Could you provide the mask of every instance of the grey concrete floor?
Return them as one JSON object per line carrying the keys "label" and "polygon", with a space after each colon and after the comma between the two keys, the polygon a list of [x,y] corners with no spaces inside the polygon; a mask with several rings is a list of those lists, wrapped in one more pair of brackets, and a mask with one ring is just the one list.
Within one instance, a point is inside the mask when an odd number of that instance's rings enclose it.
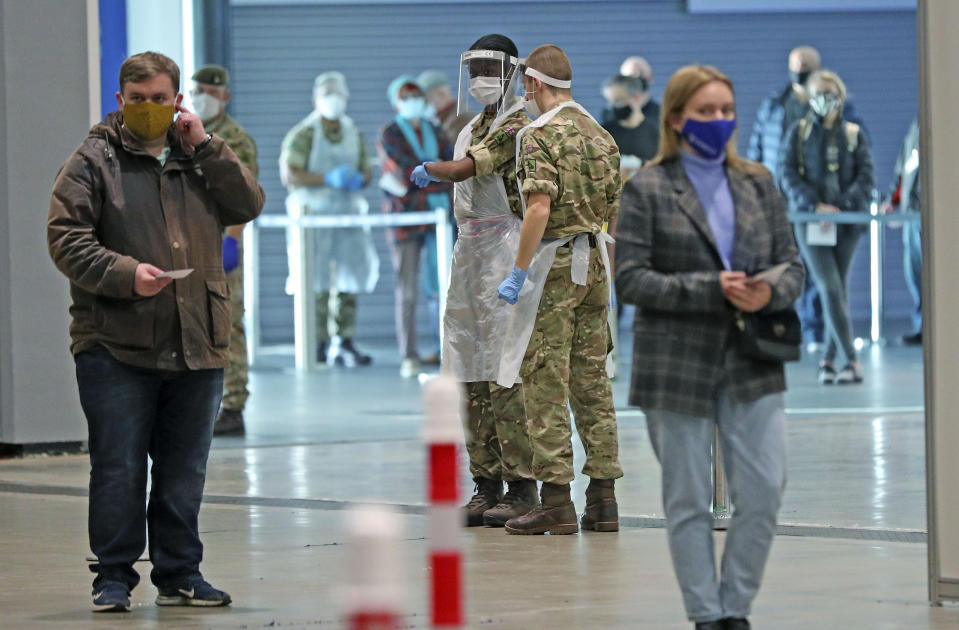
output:
{"label": "grey concrete floor", "polygon": [[[134,593],[137,606],[131,615],[106,616],[89,613],[85,503],[88,459],[81,455],[0,461],[0,628],[18,628],[339,627],[336,587],[348,541],[342,527],[343,511],[364,502],[391,504],[404,513],[402,553],[408,586],[407,627],[428,627],[423,447],[417,436],[422,419],[419,382],[398,379],[398,364],[387,347],[372,347],[377,363],[371,368],[298,374],[289,370],[289,357],[272,356],[252,376],[245,438],[217,438],[211,455],[201,527],[207,548],[205,575],[233,594],[236,604],[230,610],[186,611],[155,608],[153,588],[144,582]],[[815,356],[789,367],[788,407],[790,440],[789,480],[780,521],[787,525],[778,536],[753,619],[756,628],[959,628],[959,608],[930,608],[926,602],[925,516],[921,352],[913,348],[873,347],[863,353],[868,382],[859,387],[822,387],[815,383]],[[648,443],[642,414],[626,405],[627,377],[614,382],[621,432],[621,457],[627,476],[616,486],[625,526],[619,534],[583,534],[565,537],[514,537],[483,527],[464,531],[468,626],[515,628],[687,628],[660,524],[659,472]],[[577,477],[573,497],[582,509],[584,481]],[[464,466],[464,492],[471,490]],[[582,449],[577,445],[577,467],[582,463]]]}

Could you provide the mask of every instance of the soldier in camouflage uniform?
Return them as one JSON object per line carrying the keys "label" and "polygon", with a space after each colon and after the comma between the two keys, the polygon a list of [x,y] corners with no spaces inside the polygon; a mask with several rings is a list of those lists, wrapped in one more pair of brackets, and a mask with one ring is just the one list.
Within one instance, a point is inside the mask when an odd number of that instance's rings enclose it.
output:
{"label": "soldier in camouflage uniform", "polygon": [[[471,472],[477,489],[465,508],[467,525],[503,526],[509,519],[525,514],[538,504],[537,487],[530,468],[532,457],[528,433],[522,382],[506,388],[494,383],[500,355],[495,349],[497,329],[486,324],[499,313],[505,323],[509,315],[506,305],[497,300],[493,292],[499,277],[489,273],[493,257],[503,260],[502,268],[508,269],[515,254],[522,208],[515,176],[516,133],[531,121],[520,103],[505,87],[515,70],[518,52],[514,42],[502,35],[483,36],[470,47],[470,51],[495,51],[503,55],[502,62],[479,57],[463,66],[471,77],[498,78],[500,85],[496,93],[485,96],[477,91],[473,98],[484,98],[485,108],[459,133],[453,162],[426,162],[414,171],[413,181],[454,181],[454,209],[461,234],[454,247],[450,289],[444,321],[443,370],[466,383],[467,415],[463,418]],[[502,481],[507,481],[508,491],[503,495]],[[505,196],[494,191],[504,189]]]}
{"label": "soldier in camouflage uniform", "polygon": [[[359,190],[371,181],[372,171],[365,140],[356,125],[345,113],[349,93],[344,75],[332,71],[319,74],[314,83],[314,111],[291,129],[283,139],[279,161],[281,178],[288,189],[287,210],[293,208],[301,214],[365,214],[365,200]],[[357,294],[371,292],[378,278],[379,263],[368,228],[348,227],[312,231],[315,247],[314,295],[316,308],[317,362],[350,367],[371,365],[372,358],[358,350],[352,342],[356,332]],[[293,293],[292,274],[287,286],[287,293]],[[291,259],[291,275],[297,266]],[[321,162],[326,170],[318,169]]]}
{"label": "soldier in camouflage uniform", "polygon": [[[537,119],[520,136],[519,176],[527,204],[520,247],[512,275],[500,285],[500,298],[514,304],[538,247],[542,255],[551,241],[555,257],[546,277],[534,325],[521,368],[533,455],[533,475],[542,483],[542,506],[505,524],[507,532],[517,534],[570,534],[579,530],[568,483],[574,478],[569,405],[587,456],[583,472],[592,479],[586,492],[587,506],[582,521],[583,529],[618,531],[618,516],[612,482],[623,475],[618,459],[618,437],[611,387],[604,363],[611,347],[607,319],[610,298],[609,270],[602,230],[604,223],[614,225],[621,187],[618,150],[612,138],[582,107],[572,101],[569,89],[572,72],[566,55],[559,48],[550,45],[538,47],[528,58],[523,81],[527,91],[527,107]],[[584,253],[580,264],[574,251]]]}
{"label": "soldier in camouflage uniform", "polygon": [[[244,322],[242,243],[243,225],[228,227],[224,236],[223,251],[224,266],[231,291],[232,325],[230,340],[230,361],[224,372],[224,390],[221,408],[214,427],[214,435],[240,434],[244,433],[243,411],[248,397],[248,361]],[[254,176],[258,175],[257,149],[253,140],[240,125],[224,111],[230,96],[228,71],[219,65],[207,65],[198,69],[192,76],[194,84],[190,94],[192,103],[206,130],[222,138]]]}

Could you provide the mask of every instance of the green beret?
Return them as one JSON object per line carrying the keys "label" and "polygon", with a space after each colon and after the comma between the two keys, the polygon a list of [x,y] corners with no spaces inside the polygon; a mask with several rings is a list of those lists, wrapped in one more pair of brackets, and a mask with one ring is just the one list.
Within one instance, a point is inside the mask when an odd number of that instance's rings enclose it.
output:
{"label": "green beret", "polygon": [[212,64],[203,66],[197,69],[192,76],[192,80],[198,83],[213,85],[228,85],[229,81],[229,75],[227,70],[221,66]]}

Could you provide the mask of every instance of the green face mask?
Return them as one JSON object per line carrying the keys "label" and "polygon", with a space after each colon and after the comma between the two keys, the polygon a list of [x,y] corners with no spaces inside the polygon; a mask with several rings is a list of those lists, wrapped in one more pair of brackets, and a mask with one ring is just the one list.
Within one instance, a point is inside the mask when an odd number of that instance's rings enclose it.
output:
{"label": "green face mask", "polygon": [[149,101],[138,103],[124,103],[123,108],[124,124],[130,131],[143,140],[150,142],[161,138],[173,122],[174,110],[174,105],[161,105]]}

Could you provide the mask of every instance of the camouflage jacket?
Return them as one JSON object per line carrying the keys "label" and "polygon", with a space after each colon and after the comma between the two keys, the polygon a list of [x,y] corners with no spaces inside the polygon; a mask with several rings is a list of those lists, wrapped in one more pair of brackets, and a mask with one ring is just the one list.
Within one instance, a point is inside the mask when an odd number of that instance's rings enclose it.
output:
{"label": "camouflage jacket", "polygon": [[551,200],[551,210],[544,235],[544,239],[554,239],[585,232],[596,233],[601,231],[604,223],[613,221],[617,213],[622,183],[620,175],[620,157],[617,146],[609,133],[588,116],[573,108],[564,108],[542,127],[531,127],[523,135],[518,168],[523,194],[547,193]]}
{"label": "camouflage jacket", "polygon": [[[290,130],[283,139],[281,147],[280,162],[289,166],[306,171],[309,170],[310,155],[312,151],[315,131],[313,122],[301,121]],[[370,159],[363,134],[359,131],[359,143],[360,147],[359,162],[359,170],[365,177],[370,177],[372,173]],[[327,140],[333,144],[338,144],[342,136],[340,122],[322,119],[321,124]],[[290,191],[297,186],[289,186]]]}
{"label": "camouflage jacket", "polygon": [[258,176],[257,149],[256,144],[243,127],[227,114],[224,113],[204,126],[205,130],[222,138],[243,164],[252,172],[254,176]]}
{"label": "camouflage jacket", "polygon": [[494,173],[502,175],[510,208],[517,216],[522,217],[522,209],[517,182],[515,176],[515,139],[520,129],[531,123],[525,109],[520,109],[505,119],[502,125],[492,134],[488,133],[495,116],[484,114],[478,119],[472,130],[472,143],[466,153],[474,160],[476,175],[480,176]]}

